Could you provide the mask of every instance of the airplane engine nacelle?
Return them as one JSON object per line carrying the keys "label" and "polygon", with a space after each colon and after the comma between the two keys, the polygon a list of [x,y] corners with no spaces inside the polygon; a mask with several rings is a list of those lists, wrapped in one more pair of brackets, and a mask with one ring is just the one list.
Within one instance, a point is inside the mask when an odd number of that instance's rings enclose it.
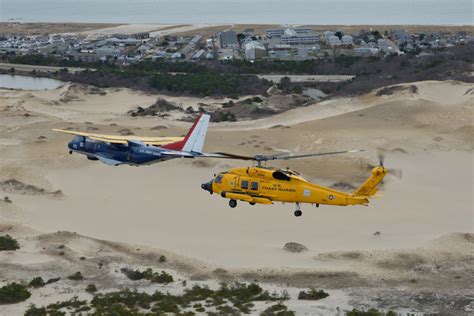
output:
{"label": "airplane engine nacelle", "polygon": [[89,160],[93,160],[94,161],[99,159],[93,156],[89,156],[88,154],[87,159]]}

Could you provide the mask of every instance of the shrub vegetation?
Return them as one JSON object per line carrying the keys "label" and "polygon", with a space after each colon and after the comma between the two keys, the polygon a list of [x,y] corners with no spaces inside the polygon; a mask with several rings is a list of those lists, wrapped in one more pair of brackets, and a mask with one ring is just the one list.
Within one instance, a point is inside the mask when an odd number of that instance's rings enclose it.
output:
{"label": "shrub vegetation", "polygon": [[0,288],[0,304],[11,304],[21,302],[27,300],[31,295],[26,286],[19,284],[14,282],[6,285]]}
{"label": "shrub vegetation", "polygon": [[29,283],[29,287],[37,288],[42,287],[46,285],[46,282],[40,277],[34,277]]}
{"label": "shrub vegetation", "polygon": [[122,268],[121,271],[131,280],[135,280],[133,281],[145,279],[150,281],[154,283],[165,283],[165,284],[173,282],[174,280],[172,276],[164,271],[161,271],[161,273],[155,272],[150,268],[147,269],[143,271],[138,270],[134,270],[126,268]]}
{"label": "shrub vegetation", "polygon": [[8,235],[0,236],[0,251],[10,251],[20,249],[20,247],[17,241],[9,235],[7,234]]}
{"label": "shrub vegetation", "polygon": [[95,284],[88,284],[85,290],[87,291],[85,292],[93,293],[97,292],[97,286],[96,288]]}
{"label": "shrub vegetation", "polygon": [[79,281],[84,279],[84,277],[80,271],[77,272],[69,276],[68,275],[68,279],[72,280]]}
{"label": "shrub vegetation", "polygon": [[[96,315],[116,315],[157,314],[161,315],[167,313],[191,315],[191,312],[183,312],[184,309],[191,307],[198,313],[204,312],[206,307],[213,307],[218,310],[216,315],[237,315],[241,313],[251,313],[255,301],[281,301],[290,299],[286,291],[280,294],[267,292],[257,284],[253,283],[249,284],[236,283],[231,285],[223,284],[216,290],[212,290],[207,287],[196,285],[186,290],[180,295],[174,295],[157,291],[152,294],[125,289],[117,292],[95,294],[90,302],[78,300],[77,297],[70,300],[47,305],[41,308],[31,305],[25,315],[61,315],[65,309],[71,314],[90,311]],[[295,315],[280,303],[270,309],[265,315]],[[207,314],[213,315],[212,311]]]}
{"label": "shrub vegetation", "polygon": [[288,311],[288,307],[280,303],[273,305],[264,310],[260,315],[263,316],[294,316],[296,312],[289,310]]}
{"label": "shrub vegetation", "polygon": [[345,315],[350,316],[397,316],[397,314],[396,313],[392,311],[388,311],[387,313],[380,311],[374,308],[372,308],[366,311],[364,310],[359,310],[354,308],[354,309],[346,313],[348,314]]}
{"label": "shrub vegetation", "polygon": [[330,295],[326,292],[322,290],[317,290],[313,288],[312,288],[307,291],[300,291],[298,297],[299,300],[317,300],[325,298],[329,296]]}

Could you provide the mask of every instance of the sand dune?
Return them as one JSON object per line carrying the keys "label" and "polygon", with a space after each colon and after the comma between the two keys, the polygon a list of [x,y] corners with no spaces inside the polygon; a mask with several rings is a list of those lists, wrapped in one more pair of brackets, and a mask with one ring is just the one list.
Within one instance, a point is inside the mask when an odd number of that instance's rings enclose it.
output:
{"label": "sand dune", "polygon": [[[227,151],[248,154],[288,151],[301,152],[365,148],[363,153],[279,163],[273,165],[294,168],[310,180],[327,185],[338,183],[348,189],[358,186],[368,175],[367,164],[375,162],[376,150],[382,148],[387,154],[386,166],[403,168],[403,180],[387,179],[381,197],[373,200],[369,207],[303,207],[303,218],[292,217],[293,205],[253,206],[242,204],[231,210],[225,200],[200,190],[200,184],[210,179],[214,173],[243,163],[234,161],[176,160],[140,168],[107,166],[66,152],[68,137],[51,132],[51,127],[117,133],[126,129],[138,135],[182,135],[191,124],[153,117],[130,117],[125,113],[134,107],[151,105],[160,96],[186,106],[214,100],[149,95],[125,89],[94,89],[69,84],[52,91],[22,91],[0,90],[0,182],[14,185],[0,186],[0,197],[8,195],[12,203],[0,201],[0,232],[18,237],[23,249],[15,253],[0,253],[0,280],[28,280],[40,272],[44,277],[65,276],[80,269],[104,289],[132,286],[114,271],[122,265],[161,267],[185,279],[214,284],[219,280],[255,280],[297,293],[297,287],[321,286],[332,290],[331,300],[318,303],[332,311],[338,306],[342,308],[376,306],[415,307],[419,310],[440,311],[451,301],[456,301],[455,313],[464,313],[465,295],[472,295],[473,169],[473,85],[459,82],[428,82],[414,83],[418,91],[401,90],[390,95],[377,96],[377,90],[359,97],[329,100],[255,121],[212,124],[207,138],[206,151]],[[29,304],[86,295],[80,288],[70,292],[71,282],[63,281],[38,293],[25,304],[1,307],[0,314],[24,310]],[[283,245],[291,240],[305,245],[309,250],[298,254],[283,251]],[[288,306],[310,314],[311,308],[293,300]],[[429,298],[437,297],[438,301],[412,301],[421,291]],[[170,259],[165,265],[156,262],[162,253]],[[373,301],[360,304],[363,297],[375,297]],[[62,191],[60,200],[48,193]],[[39,190],[48,194],[31,195]]]}

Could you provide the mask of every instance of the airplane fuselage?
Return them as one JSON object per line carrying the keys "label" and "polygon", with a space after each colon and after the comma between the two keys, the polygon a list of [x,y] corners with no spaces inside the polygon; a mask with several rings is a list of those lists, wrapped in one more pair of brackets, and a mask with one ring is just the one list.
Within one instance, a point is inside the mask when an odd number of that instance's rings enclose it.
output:
{"label": "airplane fuselage", "polygon": [[148,164],[171,159],[170,157],[163,157],[161,153],[163,149],[152,146],[132,146],[121,144],[112,144],[93,140],[78,136],[67,144],[70,151],[86,155],[91,160],[100,160],[107,163],[108,158],[110,162],[115,161],[121,162],[122,164],[135,165],[139,165]]}

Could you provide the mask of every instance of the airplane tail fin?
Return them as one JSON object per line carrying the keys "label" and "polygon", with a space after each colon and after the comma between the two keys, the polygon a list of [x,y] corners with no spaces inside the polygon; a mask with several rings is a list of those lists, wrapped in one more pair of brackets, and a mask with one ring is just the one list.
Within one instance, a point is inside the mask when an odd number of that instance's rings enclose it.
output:
{"label": "airplane tail fin", "polygon": [[188,132],[183,140],[173,143],[162,146],[163,148],[180,151],[195,152],[202,152],[209,123],[210,119],[210,115],[206,114],[201,114],[194,123],[190,130]]}
{"label": "airplane tail fin", "polygon": [[377,192],[378,190],[377,186],[383,179],[388,172],[388,169],[385,168],[381,166],[377,166],[372,169],[372,174],[360,187],[356,189],[352,195],[354,197],[370,197],[374,196]]}

